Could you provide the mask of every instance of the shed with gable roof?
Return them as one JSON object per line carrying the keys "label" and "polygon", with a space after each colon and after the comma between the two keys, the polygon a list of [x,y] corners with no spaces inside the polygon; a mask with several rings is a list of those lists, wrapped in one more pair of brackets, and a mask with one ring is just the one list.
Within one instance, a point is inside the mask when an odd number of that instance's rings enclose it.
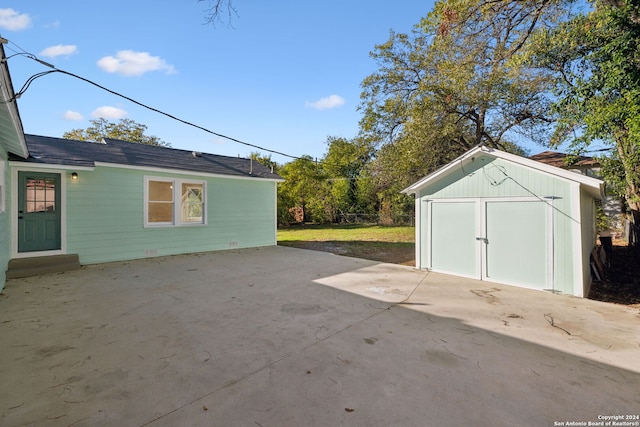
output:
{"label": "shed with gable roof", "polygon": [[583,297],[588,295],[592,279],[590,259],[596,240],[595,217],[595,200],[604,197],[604,182],[600,180],[502,151],[482,146],[473,149],[402,191],[415,196],[416,234],[416,267],[465,277]]}

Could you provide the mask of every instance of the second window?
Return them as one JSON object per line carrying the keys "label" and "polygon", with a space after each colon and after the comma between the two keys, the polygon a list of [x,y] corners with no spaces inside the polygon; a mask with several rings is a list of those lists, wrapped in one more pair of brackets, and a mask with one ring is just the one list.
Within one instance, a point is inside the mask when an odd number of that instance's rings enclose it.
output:
{"label": "second window", "polygon": [[205,199],[206,181],[197,181],[161,178],[145,177],[145,226],[191,225],[206,224],[205,207]]}

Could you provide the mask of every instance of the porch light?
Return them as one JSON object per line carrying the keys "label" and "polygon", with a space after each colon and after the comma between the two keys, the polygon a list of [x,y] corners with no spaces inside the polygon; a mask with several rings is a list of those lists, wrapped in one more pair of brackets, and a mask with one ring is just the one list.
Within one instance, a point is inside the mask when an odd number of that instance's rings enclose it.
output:
{"label": "porch light", "polygon": [[73,181],[77,181],[78,179],[78,174],[75,172],[74,171],[71,175],[71,180]]}

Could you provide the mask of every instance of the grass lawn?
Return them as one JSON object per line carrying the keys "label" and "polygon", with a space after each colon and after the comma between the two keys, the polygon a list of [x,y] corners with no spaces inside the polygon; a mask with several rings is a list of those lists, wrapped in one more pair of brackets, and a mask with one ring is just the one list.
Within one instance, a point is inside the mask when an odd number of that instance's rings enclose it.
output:
{"label": "grass lawn", "polygon": [[305,224],[278,229],[278,245],[330,252],[336,254],[379,261],[410,265],[414,265],[414,247],[415,231],[414,227],[404,226],[386,226],[355,224],[335,224],[325,225]]}

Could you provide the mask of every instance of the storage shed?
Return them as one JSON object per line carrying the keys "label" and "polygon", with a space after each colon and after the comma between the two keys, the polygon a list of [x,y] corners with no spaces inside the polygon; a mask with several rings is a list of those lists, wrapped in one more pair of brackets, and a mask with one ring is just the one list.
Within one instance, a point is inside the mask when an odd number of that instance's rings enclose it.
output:
{"label": "storage shed", "polygon": [[409,186],[402,192],[415,195],[416,235],[416,267],[465,277],[583,297],[588,295],[591,282],[590,254],[595,244],[595,200],[604,197],[604,181],[501,151],[482,146],[471,150],[440,169]]}

